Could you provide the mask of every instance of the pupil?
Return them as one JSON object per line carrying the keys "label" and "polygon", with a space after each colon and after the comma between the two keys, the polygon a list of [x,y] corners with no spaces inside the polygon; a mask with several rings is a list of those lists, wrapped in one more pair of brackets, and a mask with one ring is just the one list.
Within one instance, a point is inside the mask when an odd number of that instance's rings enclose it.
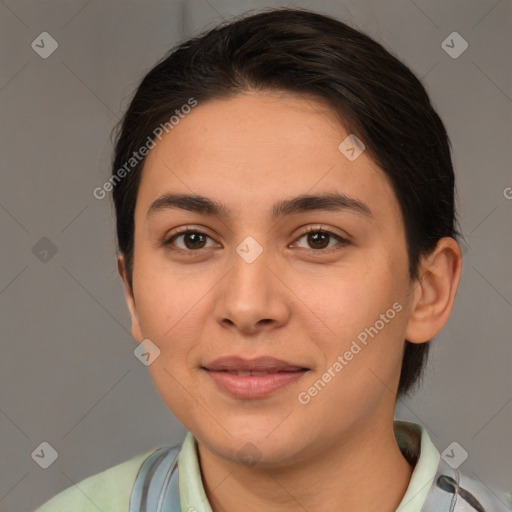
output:
{"label": "pupil", "polygon": [[[314,233],[309,235],[309,241],[310,245],[314,248],[324,248],[329,244],[321,243],[324,242],[328,239],[329,235],[324,233]],[[316,246],[320,243],[320,247]]]}
{"label": "pupil", "polygon": [[[202,235],[197,233],[189,233],[185,238],[185,242],[187,246],[187,248],[192,249],[200,247],[202,247],[202,245],[198,245],[198,244],[194,242],[201,242],[200,237],[201,239]],[[191,245],[187,242],[192,241]],[[204,239],[202,242],[203,242],[204,245]]]}

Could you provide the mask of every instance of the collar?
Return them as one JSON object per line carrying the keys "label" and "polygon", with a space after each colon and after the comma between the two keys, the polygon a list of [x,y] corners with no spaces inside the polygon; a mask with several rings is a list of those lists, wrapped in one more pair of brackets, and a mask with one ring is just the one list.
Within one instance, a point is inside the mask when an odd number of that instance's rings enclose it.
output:
{"label": "collar", "polygon": [[440,454],[432,442],[427,432],[421,425],[409,422],[394,420],[394,434],[400,449],[406,459],[414,466],[409,485],[398,507],[396,512],[420,512],[426,500],[435,477],[440,458]]}

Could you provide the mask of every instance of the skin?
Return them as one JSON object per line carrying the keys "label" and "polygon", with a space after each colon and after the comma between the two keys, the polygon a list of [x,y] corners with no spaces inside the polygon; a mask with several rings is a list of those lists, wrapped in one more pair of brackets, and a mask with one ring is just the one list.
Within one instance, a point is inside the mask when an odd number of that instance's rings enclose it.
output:
{"label": "skin", "polygon": [[[251,91],[226,100],[214,100],[200,104],[151,150],[145,163],[135,211],[133,289],[129,286],[122,254],[117,265],[123,278],[134,338],[140,342],[147,338],[160,348],[161,354],[149,367],[154,383],[167,406],[196,439],[204,487],[214,512],[260,511],[395,511],[406,491],[413,469],[401,454],[393,434],[393,417],[405,338],[416,344],[431,340],[444,326],[451,311],[461,273],[462,256],[455,239],[441,238],[434,252],[422,259],[418,281],[409,280],[404,226],[395,194],[386,176],[365,152],[351,162],[337,148],[349,133],[330,109],[321,102],[287,93]],[[236,354],[248,359],[267,354],[310,369],[299,381],[260,399],[237,399],[220,391],[200,366],[218,357]],[[371,217],[349,210],[300,212],[273,222],[270,216],[274,202],[301,194],[317,194],[339,192],[366,203],[372,213]],[[404,308],[305,406],[297,400],[298,392],[307,391],[350,346],[352,341],[397,302]],[[223,204],[233,212],[229,219],[169,207],[147,216],[149,205],[164,193],[202,194]],[[249,235],[264,249],[260,256],[249,265],[234,249]],[[335,237],[311,240],[303,231],[309,227],[329,231],[349,241],[341,245]],[[182,236],[165,246],[176,230],[193,226],[208,235],[200,239]],[[246,465],[242,457],[249,442],[256,447],[256,464]]]}

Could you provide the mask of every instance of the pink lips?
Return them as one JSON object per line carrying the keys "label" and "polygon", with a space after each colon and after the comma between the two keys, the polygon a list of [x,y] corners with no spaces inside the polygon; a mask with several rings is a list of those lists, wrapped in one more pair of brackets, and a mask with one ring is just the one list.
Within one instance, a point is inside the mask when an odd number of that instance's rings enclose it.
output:
{"label": "pink lips", "polygon": [[271,357],[262,357],[249,360],[238,357],[223,357],[206,364],[203,368],[219,387],[233,396],[240,399],[261,398],[269,395],[275,391],[300,379],[308,369],[298,365],[294,365],[282,360]]}

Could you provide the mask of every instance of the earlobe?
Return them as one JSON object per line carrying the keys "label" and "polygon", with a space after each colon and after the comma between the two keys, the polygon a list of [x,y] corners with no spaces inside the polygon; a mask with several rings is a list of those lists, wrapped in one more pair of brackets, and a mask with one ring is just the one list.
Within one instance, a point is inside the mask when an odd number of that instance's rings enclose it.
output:
{"label": "earlobe", "polygon": [[419,275],[411,307],[411,312],[406,331],[406,339],[413,343],[421,343],[431,340],[440,332],[446,323],[452,310],[462,270],[462,256],[459,245],[453,238],[445,237],[438,241],[437,246],[431,254],[423,258],[420,264]]}
{"label": "earlobe", "polygon": [[131,320],[131,327],[132,335],[136,341],[141,342],[144,338],[142,335],[136,309],[135,298],[134,299],[133,289],[129,282],[127,272],[125,259],[123,254],[120,254],[117,261],[118,271],[123,281],[125,299],[129,312]]}

